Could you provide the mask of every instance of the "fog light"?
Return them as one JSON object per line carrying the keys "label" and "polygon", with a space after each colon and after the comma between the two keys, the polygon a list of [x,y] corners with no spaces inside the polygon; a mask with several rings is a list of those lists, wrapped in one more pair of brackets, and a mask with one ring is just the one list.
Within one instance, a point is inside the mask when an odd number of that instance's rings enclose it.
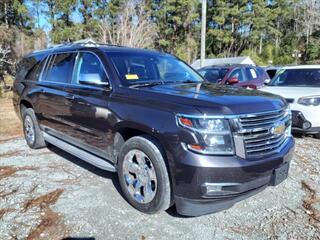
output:
{"label": "fog light", "polygon": [[204,197],[209,197],[224,196],[236,194],[241,190],[239,187],[242,184],[238,183],[206,183],[208,182],[201,184],[201,190],[203,194]]}
{"label": "fog light", "polygon": [[304,121],[302,126],[304,130],[305,129],[309,129],[311,127],[311,123],[308,121]]}
{"label": "fog light", "polygon": [[220,186],[218,185],[207,185],[206,187],[206,191],[207,195],[215,194],[217,192],[221,192],[222,188],[221,184]]}

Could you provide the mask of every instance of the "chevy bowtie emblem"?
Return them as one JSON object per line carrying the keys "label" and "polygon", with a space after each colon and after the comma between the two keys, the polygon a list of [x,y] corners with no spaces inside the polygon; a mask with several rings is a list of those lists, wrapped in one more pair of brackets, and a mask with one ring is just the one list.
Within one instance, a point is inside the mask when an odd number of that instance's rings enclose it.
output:
{"label": "chevy bowtie emblem", "polygon": [[277,123],[274,127],[271,128],[271,133],[273,134],[280,135],[284,134],[286,128],[284,123],[283,122],[279,122],[281,123]]}

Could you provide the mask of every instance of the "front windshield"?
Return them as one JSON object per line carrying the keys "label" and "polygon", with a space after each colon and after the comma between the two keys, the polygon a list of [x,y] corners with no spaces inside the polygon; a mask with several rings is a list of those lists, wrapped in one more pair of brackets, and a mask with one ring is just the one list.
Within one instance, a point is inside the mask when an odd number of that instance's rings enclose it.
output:
{"label": "front windshield", "polygon": [[300,86],[307,87],[320,87],[320,69],[283,69],[278,72],[269,85],[274,86],[283,86],[302,87]]}
{"label": "front windshield", "polygon": [[154,83],[158,82],[162,83],[179,82],[202,82],[203,78],[187,65],[183,62],[176,58],[172,56],[167,54],[155,53],[143,53],[145,52],[138,53],[110,52],[107,53],[108,57],[112,62],[115,67],[118,74],[121,80],[127,85],[137,84],[142,83]]}

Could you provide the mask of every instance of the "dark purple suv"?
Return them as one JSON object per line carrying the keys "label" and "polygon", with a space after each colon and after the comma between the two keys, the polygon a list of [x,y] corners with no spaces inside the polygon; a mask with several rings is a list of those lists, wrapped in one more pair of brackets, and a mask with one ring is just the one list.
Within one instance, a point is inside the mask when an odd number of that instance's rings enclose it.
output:
{"label": "dark purple suv", "polygon": [[238,65],[227,65],[207,66],[200,69],[198,71],[206,80],[212,83],[216,83],[224,85],[232,85],[242,87],[247,87],[256,89],[261,87],[267,82],[271,80],[268,75],[263,68],[250,65],[236,64]]}
{"label": "dark purple suv", "polygon": [[207,82],[195,71],[182,61],[171,55],[154,51],[96,44],[82,44],[76,43],[31,53],[20,62],[14,85],[14,96],[13,101],[17,114],[21,117],[26,141],[31,148],[41,148],[50,143],[102,169],[117,172],[120,184],[125,197],[132,206],[145,213],[154,213],[174,205],[180,214],[194,216],[215,212],[231,207],[234,203],[253,195],[267,187],[277,185],[287,178],[289,166],[293,151],[294,141],[291,135],[291,113],[285,100],[278,96],[253,90],[222,86]]}

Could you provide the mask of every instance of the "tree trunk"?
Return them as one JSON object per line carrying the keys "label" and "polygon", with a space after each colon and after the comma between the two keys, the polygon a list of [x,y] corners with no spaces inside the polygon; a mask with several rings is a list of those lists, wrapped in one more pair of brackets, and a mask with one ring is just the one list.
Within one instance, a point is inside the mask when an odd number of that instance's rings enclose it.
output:
{"label": "tree trunk", "polygon": [[7,2],[4,2],[4,10],[5,24],[7,28],[9,28],[8,15]]}
{"label": "tree trunk", "polygon": [[262,40],[263,35],[264,34],[260,33],[260,38],[259,51],[260,56],[262,53],[262,49],[263,45],[262,47],[263,43],[263,38]]}

